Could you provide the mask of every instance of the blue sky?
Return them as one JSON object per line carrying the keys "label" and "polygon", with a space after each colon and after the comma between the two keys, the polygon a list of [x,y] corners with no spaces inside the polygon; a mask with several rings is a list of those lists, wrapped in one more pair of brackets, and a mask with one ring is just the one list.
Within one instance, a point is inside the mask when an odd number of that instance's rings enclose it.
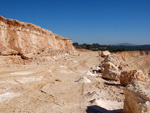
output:
{"label": "blue sky", "polygon": [[62,36],[69,38],[73,40],[73,42],[86,43],[112,44],[121,43],[144,44],[150,44],[150,0],[0,0],[0,15],[6,18],[16,19],[20,21],[29,22],[40,26]]}

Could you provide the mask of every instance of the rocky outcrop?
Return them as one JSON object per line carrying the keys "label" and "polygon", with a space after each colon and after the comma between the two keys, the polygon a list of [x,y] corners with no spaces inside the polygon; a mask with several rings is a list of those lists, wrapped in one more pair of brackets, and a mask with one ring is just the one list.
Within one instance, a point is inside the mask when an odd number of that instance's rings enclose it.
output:
{"label": "rocky outcrop", "polygon": [[127,57],[133,57],[137,56],[135,57],[139,56],[150,55],[150,51],[126,51],[122,52],[117,52],[115,53],[125,58],[125,57],[129,56]]}
{"label": "rocky outcrop", "polygon": [[123,68],[121,67],[126,65],[127,66],[125,63],[120,60],[119,56],[115,54],[111,54],[107,51],[104,51],[104,54],[105,52],[109,54],[106,55],[106,53],[104,56],[101,54],[103,54],[100,50],[98,53],[100,57],[103,57],[104,57],[104,59],[102,62],[101,60],[101,64],[92,68],[91,67],[92,71],[91,72],[95,73],[95,71],[98,75],[102,76],[102,78],[110,80],[116,80],[116,81],[120,80],[120,73],[122,69]]}
{"label": "rocky outcrop", "polygon": [[116,81],[120,79],[120,72],[119,71],[109,70],[104,70],[104,74],[103,72],[102,78],[110,80],[116,80]]}
{"label": "rocky outcrop", "polygon": [[74,50],[74,48],[72,44],[72,40],[55,34],[48,30],[42,28],[38,26],[34,25],[30,23],[19,22],[19,21],[11,19],[6,19],[0,16],[0,55],[12,55],[21,54],[23,55],[31,53],[37,53],[41,51],[44,51],[44,49],[49,48],[64,50]]}
{"label": "rocky outcrop", "polygon": [[148,80],[148,76],[141,70],[130,70],[132,71],[127,72],[129,71],[123,71],[121,74],[120,79],[120,83],[125,86],[129,84],[129,82],[136,80],[137,81],[144,81]]}
{"label": "rocky outcrop", "polygon": [[120,52],[114,53],[120,57],[120,59],[121,59],[125,62],[130,66],[130,70],[133,69],[131,70],[136,69],[141,69],[146,72],[147,72],[149,68],[148,68],[150,64],[149,59],[150,61],[150,51],[127,51],[123,52]]}
{"label": "rocky outcrop", "polygon": [[101,70],[102,74],[102,78],[108,79],[111,80],[119,80],[120,78],[120,69],[119,71],[120,62],[115,55],[111,55],[107,56],[104,60],[103,62],[102,60],[102,63],[100,67],[100,69],[103,69]]}
{"label": "rocky outcrop", "polygon": [[150,113],[150,83],[138,81],[133,81],[135,82],[131,82],[126,88],[127,89],[124,89],[125,100],[124,101],[124,113]]}
{"label": "rocky outcrop", "polygon": [[115,80],[119,80],[120,78],[120,72],[118,71],[118,67],[117,67],[111,62],[104,62],[106,63],[102,64],[103,69],[104,67],[103,76],[102,77],[106,79]]}
{"label": "rocky outcrop", "polygon": [[102,56],[100,57],[106,57],[110,55],[110,52],[108,51],[103,51],[98,53]]}

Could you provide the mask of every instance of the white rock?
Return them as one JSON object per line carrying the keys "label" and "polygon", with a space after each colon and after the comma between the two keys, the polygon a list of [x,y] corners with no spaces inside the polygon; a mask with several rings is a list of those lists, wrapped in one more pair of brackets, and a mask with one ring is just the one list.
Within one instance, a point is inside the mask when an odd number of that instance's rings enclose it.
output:
{"label": "white rock", "polygon": [[97,74],[93,74],[91,71],[87,71],[86,74],[86,75],[95,76],[99,76]]}
{"label": "white rock", "polygon": [[110,52],[108,51],[102,51],[101,53],[101,57],[106,57],[110,55]]}
{"label": "white rock", "polygon": [[78,80],[75,82],[82,83],[91,83],[91,79],[90,81],[87,77],[84,76],[82,77]]}
{"label": "white rock", "polygon": [[96,105],[107,110],[114,110],[123,109],[123,102],[112,101],[108,100],[99,99],[95,99],[91,101],[92,105]]}
{"label": "white rock", "polygon": [[7,92],[5,93],[0,95],[0,103],[7,100],[16,96],[17,96],[21,95],[16,93],[11,92]]}

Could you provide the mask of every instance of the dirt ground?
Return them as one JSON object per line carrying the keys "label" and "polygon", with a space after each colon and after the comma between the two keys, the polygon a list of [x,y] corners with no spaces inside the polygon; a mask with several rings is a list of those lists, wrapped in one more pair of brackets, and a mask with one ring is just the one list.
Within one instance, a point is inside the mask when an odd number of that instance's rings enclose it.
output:
{"label": "dirt ground", "polygon": [[[111,81],[107,81],[99,77],[89,75],[87,72],[91,70],[91,67],[98,65],[103,59],[99,57],[98,52],[81,52],[79,56],[70,56],[66,59],[63,59],[56,61],[47,62],[39,64],[32,63],[23,65],[23,64],[12,65],[6,66],[1,66],[0,69],[0,113],[114,113],[121,112],[120,109],[123,109],[123,102],[124,98],[123,91],[123,87],[117,82]],[[88,83],[77,82],[83,75],[92,82]]]}

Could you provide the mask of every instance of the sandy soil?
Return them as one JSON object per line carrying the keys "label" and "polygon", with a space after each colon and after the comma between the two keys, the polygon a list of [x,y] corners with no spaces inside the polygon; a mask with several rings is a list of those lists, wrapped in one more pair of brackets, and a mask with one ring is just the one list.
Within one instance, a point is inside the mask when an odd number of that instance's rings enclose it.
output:
{"label": "sandy soil", "polygon": [[[123,92],[123,88],[118,82],[110,81],[106,81],[100,77],[92,76],[87,72],[94,66],[98,65],[103,59],[99,57],[97,52],[81,52],[79,56],[71,56],[66,59],[62,59],[58,61],[54,61],[38,64],[32,63],[24,65],[17,65],[1,66],[0,73],[0,113],[111,113],[120,112],[120,109],[123,109],[123,101],[124,97]],[[84,76],[92,82],[76,82]]]}

